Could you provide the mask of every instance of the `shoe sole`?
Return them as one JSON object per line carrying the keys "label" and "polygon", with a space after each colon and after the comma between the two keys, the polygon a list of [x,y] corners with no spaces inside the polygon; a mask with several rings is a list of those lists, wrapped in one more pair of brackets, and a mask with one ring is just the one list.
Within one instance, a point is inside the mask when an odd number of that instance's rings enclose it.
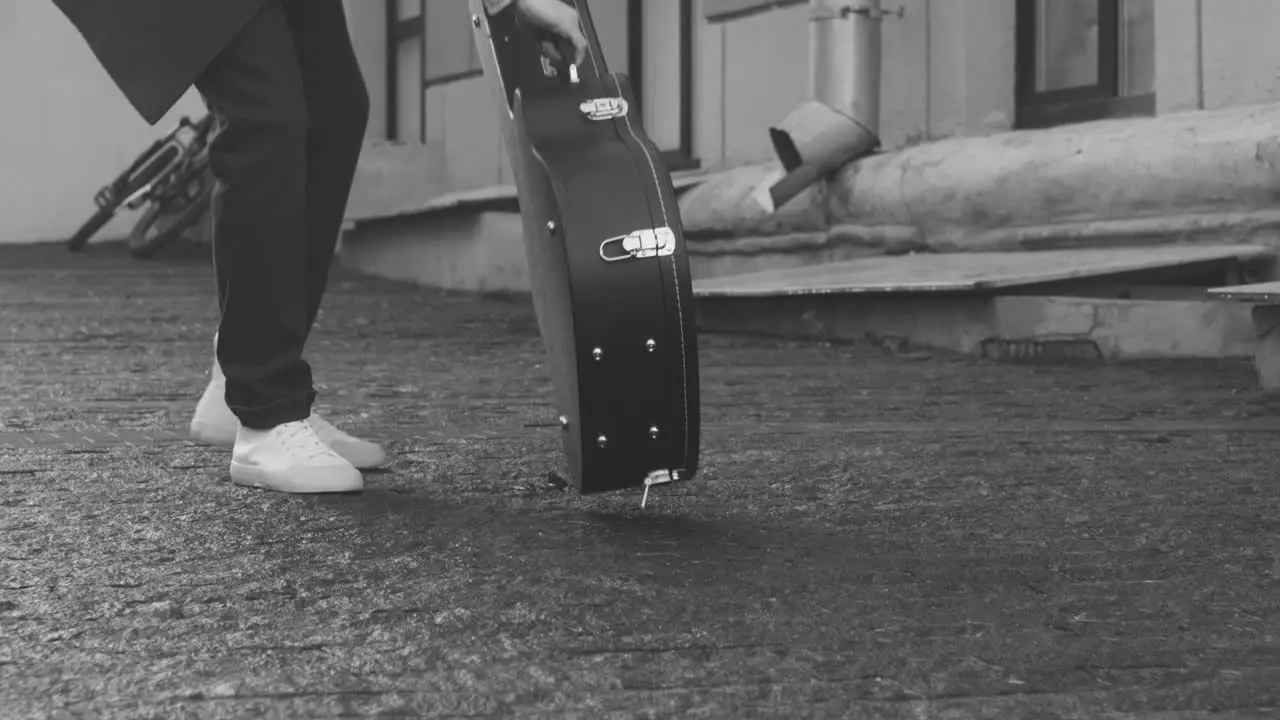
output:
{"label": "shoe sole", "polygon": [[297,480],[284,479],[259,467],[240,463],[233,460],[230,466],[230,473],[233,483],[241,486],[292,494],[317,494],[358,492],[363,490],[363,479],[357,470],[353,474],[340,468],[314,469],[305,472],[305,479]]}

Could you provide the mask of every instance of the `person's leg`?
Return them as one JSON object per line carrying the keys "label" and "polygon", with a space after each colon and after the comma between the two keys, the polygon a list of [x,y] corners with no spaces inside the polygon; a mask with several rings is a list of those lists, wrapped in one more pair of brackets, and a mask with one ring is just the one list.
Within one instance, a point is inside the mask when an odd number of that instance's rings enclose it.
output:
{"label": "person's leg", "polygon": [[[369,96],[350,38],[346,15],[341,0],[282,0],[303,81],[309,123],[306,147],[307,169],[306,191],[307,267],[307,322],[311,327],[321,306],[363,143],[369,116]],[[323,440],[359,468],[378,467],[385,459],[384,451],[376,444],[350,436],[332,425],[318,414],[312,414],[312,422]]]}
{"label": "person's leg", "polygon": [[309,120],[304,81],[281,0],[270,0],[197,80],[196,87],[225,124],[210,146],[210,168],[219,182],[215,195],[214,260],[222,318],[217,337],[217,359],[225,378],[225,401],[240,423],[234,442],[232,477],[236,482],[291,491],[358,490],[359,472],[322,443],[307,421],[314,396],[310,369],[301,354],[310,329],[306,204]]}
{"label": "person's leg", "polygon": [[[305,144],[306,174],[303,208],[306,260],[298,266],[305,269],[307,330],[313,326],[325,290],[367,124],[369,102],[363,78],[351,43],[341,0],[281,0],[302,88],[302,101],[308,112]],[[210,382],[200,400],[191,423],[191,435],[199,442],[227,447],[233,443],[238,422],[224,399],[225,387],[221,370],[215,361]],[[312,413],[311,421],[323,441],[360,469],[378,466],[386,459],[382,447],[343,433],[317,413]]]}
{"label": "person's leg", "polygon": [[313,396],[311,371],[301,354],[308,333],[305,213],[307,113],[301,73],[293,51],[289,29],[278,0],[270,0],[197,80],[196,87],[226,124],[210,145],[210,168],[219,182],[215,195],[214,260],[222,319],[218,332],[217,358],[227,379],[227,403],[244,426],[263,430],[308,417]]}
{"label": "person's leg", "polygon": [[304,87],[306,107],[310,120],[306,145],[307,168],[306,197],[308,320],[313,323],[325,291],[336,244],[339,237],[367,127],[370,103],[366,87],[351,41],[342,0],[283,0],[283,7],[291,32]]}

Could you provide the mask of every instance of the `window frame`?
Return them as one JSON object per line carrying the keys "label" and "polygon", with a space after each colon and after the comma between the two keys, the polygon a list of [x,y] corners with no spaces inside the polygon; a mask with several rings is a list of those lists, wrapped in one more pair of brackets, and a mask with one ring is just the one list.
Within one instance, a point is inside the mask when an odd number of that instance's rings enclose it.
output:
{"label": "window frame", "polygon": [[[418,15],[399,19],[399,3],[395,0],[385,0],[386,30],[386,103],[385,132],[387,140],[393,142],[404,140],[398,120],[399,104],[399,50],[403,43],[417,39],[420,44],[419,79],[426,79],[426,54],[425,12],[427,0],[419,0]],[[419,93],[419,142],[425,142],[426,127],[425,91]]]}
{"label": "window frame", "polygon": [[[425,142],[426,92],[429,88],[482,75],[483,69],[479,68],[432,78],[427,70],[426,0],[419,0],[419,14],[400,20],[397,0],[385,0],[386,10],[387,59],[386,137],[390,141],[403,140],[403,134],[398,126],[398,110],[401,99],[398,92],[400,71],[398,57],[402,43],[418,39],[421,44],[421,76],[419,141]],[[694,7],[693,0],[677,0],[679,4],[679,139],[677,147],[662,149],[662,159],[671,172],[698,169],[702,165],[693,152],[693,63]],[[644,105],[644,11],[643,0],[627,0],[627,20],[628,48],[626,73],[630,80],[637,106]],[[643,113],[641,106],[635,110]]]}
{"label": "window frame", "polygon": [[[693,151],[694,120],[693,115],[693,57],[694,13],[693,0],[676,0],[679,4],[679,131],[678,145],[674,148],[661,149],[662,158],[669,171],[674,172],[700,169],[702,164]],[[644,33],[643,0],[628,0],[628,65],[627,72],[639,111],[643,118],[644,88]]]}
{"label": "window frame", "polygon": [[1017,0],[1015,26],[1015,129],[1037,129],[1104,119],[1155,115],[1155,93],[1120,95],[1121,49],[1120,32],[1122,0],[1095,0],[1098,4],[1099,31],[1097,64],[1099,81],[1092,85],[1046,91],[1035,90],[1039,50],[1037,0]]}

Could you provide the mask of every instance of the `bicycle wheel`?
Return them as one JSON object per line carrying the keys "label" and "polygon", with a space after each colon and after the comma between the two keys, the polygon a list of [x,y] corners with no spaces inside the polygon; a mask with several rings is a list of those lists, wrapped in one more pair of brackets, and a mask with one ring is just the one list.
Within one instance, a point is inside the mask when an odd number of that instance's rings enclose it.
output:
{"label": "bicycle wheel", "polygon": [[114,209],[108,208],[100,208],[86,221],[66,243],[68,250],[75,252],[82,250],[91,238],[103,228],[114,216]]}
{"label": "bicycle wheel", "polygon": [[151,204],[135,225],[128,241],[130,255],[137,259],[150,259],[156,252],[182,235],[182,233],[201,219],[208,207],[209,193],[207,189],[198,195],[194,201],[183,201],[177,204],[155,203]]}

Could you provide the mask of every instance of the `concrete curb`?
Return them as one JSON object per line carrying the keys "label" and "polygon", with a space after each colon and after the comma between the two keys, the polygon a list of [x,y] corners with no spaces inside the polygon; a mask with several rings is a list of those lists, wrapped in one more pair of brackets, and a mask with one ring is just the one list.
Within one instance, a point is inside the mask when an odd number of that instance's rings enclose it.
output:
{"label": "concrete curb", "polygon": [[454,213],[384,219],[374,223],[358,223],[345,234],[339,261],[347,268],[378,277],[412,282],[440,289],[482,292],[527,292],[529,287],[527,266],[520,216],[514,213],[481,212],[476,214]]}
{"label": "concrete curb", "polygon": [[1015,353],[1029,359],[1039,356],[1055,356],[1039,349],[1056,346],[1087,347],[1090,358],[1103,361],[1155,359],[1240,359],[1252,357],[1258,344],[1248,305],[1219,301],[1118,300],[1044,296],[986,296],[940,293],[927,295],[887,297],[845,295],[762,298],[698,298],[697,306],[699,330],[813,340],[854,342],[872,338],[968,354],[1004,356],[997,345],[1032,347],[1037,351]]}

